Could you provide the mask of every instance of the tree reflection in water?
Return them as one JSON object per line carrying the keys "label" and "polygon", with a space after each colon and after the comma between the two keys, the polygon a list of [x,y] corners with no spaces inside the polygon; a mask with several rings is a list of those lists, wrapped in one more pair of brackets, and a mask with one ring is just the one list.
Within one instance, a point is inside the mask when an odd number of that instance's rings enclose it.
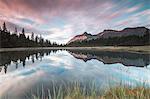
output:
{"label": "tree reflection in water", "polygon": [[[148,54],[137,53],[125,52],[103,51],[87,50],[88,51],[82,50],[67,50],[74,58],[82,60],[85,62],[89,61],[87,60],[95,59],[104,63],[104,64],[108,64],[121,63],[126,66],[134,66],[145,67],[149,65],[150,63],[150,55]],[[2,72],[4,68],[4,73],[8,73],[7,72],[8,67],[12,64],[10,63],[16,64],[15,69],[18,69],[19,64],[21,63],[23,67],[24,68],[25,68],[27,59],[28,60],[31,60],[33,64],[37,60],[42,61],[43,57],[46,56],[50,55],[51,52],[55,53],[58,51],[56,50],[42,49],[42,50],[18,51],[0,52],[0,72]]]}
{"label": "tree reflection in water", "polygon": [[12,63],[16,65],[17,66],[15,66],[17,70],[18,68],[18,64],[20,64],[20,62],[25,69],[26,63],[26,61],[31,59],[32,63],[35,63],[36,60],[38,60],[42,61],[42,59],[46,54],[46,56],[50,55],[51,52],[55,53],[58,51],[56,50],[34,50],[30,51],[14,51],[4,52],[0,52],[0,71],[1,73],[4,68],[4,73],[7,73],[7,70],[8,68],[11,64]]}

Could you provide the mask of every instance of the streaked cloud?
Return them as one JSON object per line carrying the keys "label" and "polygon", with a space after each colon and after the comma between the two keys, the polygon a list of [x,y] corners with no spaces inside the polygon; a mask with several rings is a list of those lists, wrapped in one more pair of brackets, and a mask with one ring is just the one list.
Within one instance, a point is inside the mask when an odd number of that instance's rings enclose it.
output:
{"label": "streaked cloud", "polygon": [[[25,27],[26,31],[29,33],[34,32],[38,35],[42,34],[45,38],[52,40],[50,41],[55,41],[59,43],[66,43],[71,37],[81,33],[85,31],[95,34],[104,30],[105,29],[121,29],[126,27],[139,26],[149,26],[148,23],[150,20],[150,16],[149,12],[150,9],[149,4],[150,6],[150,1],[148,0],[136,0],[132,1],[128,0],[124,1],[124,0],[73,0],[10,0],[0,0],[0,15],[1,25],[3,21],[5,21],[9,24],[13,24],[17,26],[19,28]],[[14,26],[10,28],[13,30]]]}

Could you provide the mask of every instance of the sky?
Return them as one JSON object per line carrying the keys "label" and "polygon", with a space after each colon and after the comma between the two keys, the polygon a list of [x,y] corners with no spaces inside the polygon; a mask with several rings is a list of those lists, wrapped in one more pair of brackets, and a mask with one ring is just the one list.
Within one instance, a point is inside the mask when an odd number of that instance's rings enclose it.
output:
{"label": "sky", "polygon": [[32,32],[34,32],[36,36],[42,34],[43,38],[51,40],[53,42],[61,43],[65,43],[69,41],[73,36],[81,34],[86,31],[87,32],[92,34],[96,34],[103,31],[103,30],[108,29],[120,30],[127,27],[133,27],[144,26],[150,28],[150,0],[0,0],[0,24],[1,26],[5,20],[7,27],[11,30],[9,31],[14,31],[14,28],[17,27],[19,32],[24,27],[27,35],[31,35]]}

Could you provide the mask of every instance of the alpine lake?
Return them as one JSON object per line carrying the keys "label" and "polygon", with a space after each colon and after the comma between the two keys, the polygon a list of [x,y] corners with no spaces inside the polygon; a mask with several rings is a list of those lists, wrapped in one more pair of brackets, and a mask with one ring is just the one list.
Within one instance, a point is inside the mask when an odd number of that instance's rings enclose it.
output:
{"label": "alpine lake", "polygon": [[95,86],[101,90],[106,90],[110,87],[124,86],[128,87],[132,87],[143,86],[150,87],[150,54],[138,53],[127,52],[109,51],[105,51],[87,50],[89,51],[73,49],[67,50],[46,49],[42,50],[38,49],[38,50],[13,51],[5,51],[0,52],[0,97],[3,99],[25,99],[30,96],[30,93],[36,94],[38,89],[39,91],[41,87],[43,91],[49,89],[53,88],[53,86],[61,86],[64,88],[63,86],[70,85],[75,82],[77,82],[90,88],[90,83],[94,83],[94,87]]}

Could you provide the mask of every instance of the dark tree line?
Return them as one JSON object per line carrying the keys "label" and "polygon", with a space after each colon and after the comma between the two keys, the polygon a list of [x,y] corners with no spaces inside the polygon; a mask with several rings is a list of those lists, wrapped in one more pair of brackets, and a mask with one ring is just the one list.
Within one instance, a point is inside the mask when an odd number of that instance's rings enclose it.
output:
{"label": "dark tree line", "polygon": [[31,38],[30,36],[26,36],[25,29],[23,28],[21,33],[18,32],[16,27],[15,26],[14,32],[11,32],[8,30],[6,25],[4,21],[2,28],[0,28],[0,48],[8,48],[23,47],[53,47],[62,46],[55,43],[51,43],[50,40],[44,40],[41,35],[39,36],[36,35],[32,32]]}
{"label": "dark tree line", "polygon": [[146,45],[150,45],[150,33],[148,29],[147,30],[143,36],[132,35],[128,36],[116,37],[105,38],[101,38],[93,40],[78,42],[73,42],[66,46],[79,46],[77,47],[82,46],[139,46]]}

